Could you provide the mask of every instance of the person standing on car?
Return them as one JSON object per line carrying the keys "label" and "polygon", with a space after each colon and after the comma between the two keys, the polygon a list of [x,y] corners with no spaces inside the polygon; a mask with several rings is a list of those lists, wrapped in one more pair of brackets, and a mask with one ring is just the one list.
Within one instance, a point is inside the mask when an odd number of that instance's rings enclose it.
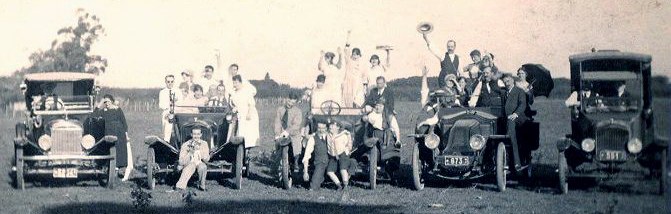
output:
{"label": "person standing on car", "polygon": [[294,171],[298,170],[299,157],[301,153],[303,135],[302,131],[303,125],[303,114],[296,104],[298,100],[298,95],[291,93],[288,99],[284,105],[277,108],[275,118],[274,125],[275,139],[288,138],[291,142],[292,154],[294,158]]}
{"label": "person standing on car", "polygon": [[206,191],[205,185],[207,170],[207,166],[205,163],[209,161],[210,158],[209,153],[209,148],[206,141],[202,140],[202,130],[199,128],[195,128],[191,130],[192,139],[189,140],[182,145],[179,154],[179,163],[178,170],[182,170],[179,180],[176,184],[176,188],[183,191],[187,188],[187,183],[195,171],[198,171],[199,181],[198,190]]}
{"label": "person standing on car", "polygon": [[427,34],[423,34],[423,37],[426,43],[428,49],[439,61],[441,66],[441,70],[438,77],[439,87],[443,88],[445,83],[443,81],[448,74],[452,74],[458,77],[459,73],[459,56],[455,54],[456,44],[455,40],[448,40],[446,44],[447,50],[443,57],[437,54],[432,48],[428,39]]}
{"label": "person standing on car", "polygon": [[[309,190],[319,190],[324,180],[324,175],[326,172],[327,167],[329,163],[328,143],[328,131],[326,122],[323,120],[316,120],[317,126],[317,131],[307,137],[307,142],[305,148],[305,152],[302,160],[303,166],[303,177],[304,181],[310,181]],[[308,172],[308,170],[311,158],[313,162],[314,168],[311,181]]]}
{"label": "person standing on car", "polygon": [[503,81],[506,87],[505,94],[505,101],[504,110],[507,120],[506,127],[508,136],[510,137],[513,149],[513,153],[516,169],[520,169],[520,146],[518,143],[517,134],[517,130],[526,122],[527,118],[525,113],[528,105],[527,102],[527,95],[523,90],[515,86],[515,80],[513,76],[509,74],[503,75]]}
{"label": "person standing on car", "polygon": [[114,97],[106,93],[103,97],[101,105],[95,109],[91,116],[93,118],[101,119],[104,121],[105,135],[112,135],[117,137],[116,146],[116,158],[117,170],[124,167],[126,168],[123,176],[122,181],[128,181],[133,168],[133,161],[131,147],[128,141],[128,134],[127,132],[128,128],[124,113],[118,106],[114,104]]}
{"label": "person standing on car", "polygon": [[175,79],[174,75],[166,75],[164,79],[165,81],[166,87],[159,92],[159,101],[158,103],[159,107],[162,111],[161,117],[163,132],[163,138],[166,142],[170,142],[172,131],[173,125],[169,121],[169,116],[171,108],[171,102],[175,102],[177,98],[175,95],[177,90],[173,88]]}
{"label": "person standing on car", "polygon": [[210,65],[206,65],[203,71],[203,77],[199,79],[198,83],[203,89],[204,94],[209,97],[215,91],[217,86],[219,83],[219,81],[215,80],[213,76],[214,68]]}

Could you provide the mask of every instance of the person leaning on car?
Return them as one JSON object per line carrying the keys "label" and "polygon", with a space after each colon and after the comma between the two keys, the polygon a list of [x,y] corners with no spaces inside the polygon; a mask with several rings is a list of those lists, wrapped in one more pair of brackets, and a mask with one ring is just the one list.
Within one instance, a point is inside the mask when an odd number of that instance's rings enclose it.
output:
{"label": "person leaning on car", "polygon": [[205,191],[205,180],[207,172],[207,167],[205,163],[209,161],[210,158],[209,153],[209,148],[207,142],[201,139],[202,135],[202,130],[199,128],[195,128],[191,130],[192,138],[183,144],[182,145],[179,154],[179,161],[178,170],[182,170],[179,180],[176,184],[176,188],[180,190],[185,190],[187,187],[187,183],[195,171],[197,171],[199,176],[199,184],[196,188],[202,191]]}
{"label": "person leaning on car", "polygon": [[527,102],[527,96],[525,92],[520,88],[515,86],[515,78],[509,74],[505,74],[503,77],[503,81],[506,87],[504,92],[505,96],[504,112],[507,118],[507,134],[511,139],[513,146],[515,165],[516,169],[520,167],[519,146],[517,139],[517,135],[516,131],[520,126],[526,122],[527,118],[525,112],[528,105]]}
{"label": "person leaning on car", "polygon": [[303,135],[302,131],[303,125],[303,113],[296,105],[299,98],[297,94],[292,93],[284,105],[277,108],[274,124],[275,139],[288,138],[291,142],[292,149],[294,160],[294,171],[298,170],[299,157],[301,153]]}
{"label": "person leaning on car", "polygon": [[161,117],[163,130],[163,139],[168,142],[170,142],[170,138],[172,133],[172,123],[169,122],[168,116],[170,112],[171,101],[177,101],[172,98],[177,99],[175,95],[177,89],[173,89],[175,79],[174,75],[166,75],[164,79],[165,81],[166,87],[159,92],[159,101],[158,103],[159,107],[162,111]]}

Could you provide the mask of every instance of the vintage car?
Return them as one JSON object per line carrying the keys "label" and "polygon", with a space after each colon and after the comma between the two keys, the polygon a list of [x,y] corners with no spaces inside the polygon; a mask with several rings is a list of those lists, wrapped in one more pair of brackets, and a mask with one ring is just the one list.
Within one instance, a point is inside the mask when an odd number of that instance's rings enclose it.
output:
{"label": "vintage car", "polygon": [[147,136],[144,142],[148,145],[147,156],[147,180],[149,189],[154,189],[158,182],[174,185],[181,172],[178,168],[180,146],[192,138],[191,129],[200,128],[202,133],[201,139],[207,141],[211,159],[206,163],[208,167],[208,172],[215,173],[223,179],[224,173],[232,173],[234,177],[232,182],[235,189],[240,189],[243,175],[250,170],[246,167],[245,145],[244,138],[238,135],[237,114],[228,106],[223,107],[205,106],[175,106],[174,97],[171,101],[171,111],[168,116],[173,126],[170,143],[157,136]]}
{"label": "vintage car", "polygon": [[[562,194],[568,191],[569,178],[583,178],[606,179],[616,176],[621,177],[632,176],[649,171],[652,176],[660,179],[660,192],[664,191],[666,185],[664,177],[666,175],[667,147],[668,140],[655,136],[651,83],[651,55],[614,51],[599,51],[573,55],[569,57],[571,73],[571,89],[573,93],[567,102],[571,112],[571,133],[557,141],[558,157],[559,188]],[[635,170],[641,166],[650,170]]]}
{"label": "vintage car", "polygon": [[28,178],[47,177],[72,180],[85,178],[90,179],[96,179],[103,185],[113,188],[116,177],[116,152],[115,145],[118,137],[112,136],[104,136],[104,121],[89,116],[94,112],[96,93],[95,74],[75,72],[26,73],[24,83],[27,87],[25,94],[25,99],[29,115],[27,120],[16,124],[16,135],[14,141],[15,152],[14,165],[15,173],[14,180],[17,189],[25,189],[25,182]]}
{"label": "vintage car", "polygon": [[[415,134],[411,135],[415,140],[412,150],[411,161],[413,184],[414,190],[423,190],[426,181],[431,179],[454,180],[473,180],[489,176],[495,175],[498,191],[506,190],[507,175],[512,172],[523,178],[530,177],[531,151],[538,149],[539,124],[531,119],[517,129],[517,149],[513,147],[512,138],[507,135],[506,128],[507,119],[502,110],[501,99],[495,99],[495,105],[488,107],[463,107],[452,105],[455,98],[439,89],[428,96],[430,109],[428,114],[430,119],[418,124]],[[514,155],[519,155],[521,167],[516,169],[514,165]]]}
{"label": "vintage car", "polygon": [[[311,110],[307,117],[307,127],[310,134],[316,131],[316,121],[327,121],[340,120],[352,125],[343,127],[351,133],[353,138],[353,150],[350,157],[358,163],[358,166],[352,174],[352,177],[363,174],[368,178],[369,186],[372,190],[376,188],[378,178],[386,178],[395,183],[395,176],[392,174],[399,168],[400,162],[400,149],[394,146],[393,136],[390,130],[381,131],[372,129],[370,124],[361,119],[364,115],[361,108],[352,108],[342,107],[336,102],[329,100],[322,103],[319,108]],[[291,188],[293,177],[290,169],[293,167],[293,157],[289,153],[290,146],[287,140],[280,144],[282,156],[280,167],[280,178],[282,185],[285,189]],[[384,175],[378,175],[379,172],[384,172]]]}

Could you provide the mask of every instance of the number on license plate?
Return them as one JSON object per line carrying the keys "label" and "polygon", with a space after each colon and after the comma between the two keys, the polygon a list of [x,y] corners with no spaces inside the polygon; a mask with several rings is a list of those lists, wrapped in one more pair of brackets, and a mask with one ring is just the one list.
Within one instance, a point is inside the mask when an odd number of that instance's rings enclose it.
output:
{"label": "number on license plate", "polygon": [[76,168],[54,168],[53,171],[53,177],[56,178],[77,178],[78,173],[78,169]]}
{"label": "number on license plate", "polygon": [[468,165],[470,164],[469,159],[468,157],[464,156],[446,156],[445,159],[444,164],[450,166],[461,166]]}
{"label": "number on license plate", "polygon": [[601,160],[623,160],[625,159],[624,154],[624,152],[620,151],[606,150],[602,150],[599,155]]}

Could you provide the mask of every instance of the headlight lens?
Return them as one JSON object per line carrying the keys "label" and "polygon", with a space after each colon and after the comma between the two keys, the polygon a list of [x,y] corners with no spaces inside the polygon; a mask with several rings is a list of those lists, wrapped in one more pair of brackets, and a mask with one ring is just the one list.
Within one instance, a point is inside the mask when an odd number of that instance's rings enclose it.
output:
{"label": "headlight lens", "polygon": [[581,142],[581,146],[583,150],[583,151],[588,152],[592,152],[595,148],[595,140],[590,138],[586,138]]}
{"label": "headlight lens", "polygon": [[51,147],[51,138],[50,136],[45,134],[46,135],[42,135],[38,140],[38,144],[40,147],[41,148],[46,151],[50,149]]}
{"label": "headlight lens", "polygon": [[226,116],[226,120],[229,121],[230,121],[234,118],[233,117],[231,114],[227,114]]}
{"label": "headlight lens", "polygon": [[93,147],[95,143],[95,138],[91,135],[86,135],[82,137],[82,139],[81,144],[83,148],[87,150]]}
{"label": "headlight lens", "polygon": [[627,146],[628,151],[634,154],[641,152],[642,148],[642,142],[637,138],[633,138],[628,141]]}
{"label": "headlight lens", "polygon": [[426,147],[430,149],[434,149],[438,147],[440,140],[438,136],[436,134],[432,133],[425,135],[425,137],[424,142]]}
{"label": "headlight lens", "polygon": [[483,148],[486,141],[485,137],[479,134],[474,134],[476,135],[471,136],[469,140],[469,144],[472,149],[477,151]]}

